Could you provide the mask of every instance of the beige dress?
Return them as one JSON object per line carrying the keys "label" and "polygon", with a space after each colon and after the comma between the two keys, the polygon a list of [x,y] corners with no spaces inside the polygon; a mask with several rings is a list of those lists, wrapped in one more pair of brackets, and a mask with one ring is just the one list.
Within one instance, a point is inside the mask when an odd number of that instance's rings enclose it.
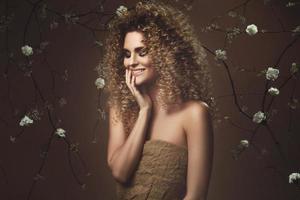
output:
{"label": "beige dress", "polygon": [[130,180],[126,184],[122,184],[116,181],[116,188],[118,200],[181,200],[185,197],[186,189],[187,163],[188,159],[188,149],[162,140],[147,140],[144,145],[142,156],[135,172]]}

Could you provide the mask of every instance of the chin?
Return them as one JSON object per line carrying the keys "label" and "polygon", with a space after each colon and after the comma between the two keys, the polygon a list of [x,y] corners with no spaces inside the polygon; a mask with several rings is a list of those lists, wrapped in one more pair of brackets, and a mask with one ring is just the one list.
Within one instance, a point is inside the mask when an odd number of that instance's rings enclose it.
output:
{"label": "chin", "polygon": [[142,77],[136,77],[135,84],[139,86],[144,84],[146,82],[144,78]]}
{"label": "chin", "polygon": [[136,86],[140,86],[150,84],[153,80],[154,78],[152,73],[147,72],[138,76],[136,76],[135,82]]}

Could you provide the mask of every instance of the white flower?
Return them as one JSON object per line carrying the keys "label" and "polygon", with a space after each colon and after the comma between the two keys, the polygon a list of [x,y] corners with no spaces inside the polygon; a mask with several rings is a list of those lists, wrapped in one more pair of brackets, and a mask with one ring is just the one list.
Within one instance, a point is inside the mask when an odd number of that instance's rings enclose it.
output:
{"label": "white flower", "polygon": [[291,67],[290,70],[292,74],[293,74],[299,71],[299,67],[300,67],[297,63],[293,62]]}
{"label": "white flower", "polygon": [[16,137],[12,136],[10,136],[10,140],[13,144],[16,140]]}
{"label": "white flower", "polygon": [[295,27],[296,28],[292,31],[295,32],[300,32],[300,26],[299,26]]}
{"label": "white flower", "polygon": [[274,96],[279,94],[280,93],[278,89],[273,87],[271,87],[268,89],[268,93]]}
{"label": "white flower", "polygon": [[248,25],[245,31],[246,31],[247,34],[251,36],[256,34],[258,31],[257,26],[254,24],[250,24],[252,25]]}
{"label": "white flower", "polygon": [[33,121],[34,120],[30,119],[26,114],[21,120],[19,124],[21,126],[28,126],[28,125],[33,123]]}
{"label": "white flower", "polygon": [[123,14],[127,12],[127,7],[126,7],[122,5],[118,7],[116,11],[116,13],[119,17],[123,15]]}
{"label": "white flower", "polygon": [[286,5],[286,7],[291,7],[296,5],[296,3],[294,2],[288,2]]}
{"label": "white flower", "polygon": [[216,59],[222,60],[226,60],[227,59],[226,52],[225,50],[217,49],[216,51],[215,49]]}
{"label": "white flower", "polygon": [[95,84],[97,88],[98,89],[102,89],[104,87],[105,83],[104,79],[102,78],[97,78],[95,82]]}
{"label": "white flower", "polygon": [[231,117],[228,116],[224,116],[224,119],[227,120]]}
{"label": "white flower", "polygon": [[25,56],[29,56],[33,54],[33,52],[32,47],[31,47],[27,45],[26,45],[22,47],[21,48],[22,52]]}
{"label": "white flower", "polygon": [[97,41],[96,39],[95,44],[101,47],[103,46],[103,43],[101,41]]}
{"label": "white flower", "polygon": [[233,11],[229,11],[228,13],[228,17],[229,16],[233,18],[237,16],[237,13]]}
{"label": "white flower", "polygon": [[248,140],[241,140],[240,143],[241,146],[246,148],[249,147],[249,143]]}
{"label": "white flower", "polygon": [[62,96],[59,100],[59,105],[62,107],[67,104],[67,100],[63,97]]}
{"label": "white flower", "polygon": [[253,122],[257,123],[261,123],[262,121],[266,119],[266,116],[263,112],[259,111],[253,115]]}
{"label": "white flower", "polygon": [[61,128],[57,128],[56,132],[54,133],[60,137],[65,137],[65,133],[66,131],[65,130]]}
{"label": "white flower", "polygon": [[53,21],[50,25],[50,30],[53,30],[57,28],[59,24],[57,23],[59,22]]}
{"label": "white flower", "polygon": [[298,103],[299,103],[298,99],[294,98],[293,97],[290,101],[289,103],[288,101],[288,105],[291,109],[295,109],[294,110],[298,108]]}
{"label": "white flower", "polygon": [[296,36],[300,34],[300,25],[296,27],[294,27],[296,28],[292,30],[293,34],[291,35]]}
{"label": "white flower", "polygon": [[289,182],[290,184],[295,182],[293,181],[298,181],[296,180],[300,179],[300,173],[291,173],[289,176]]}
{"label": "white flower", "polygon": [[266,79],[271,80],[273,81],[277,79],[279,74],[279,70],[271,67],[268,67],[266,74]]}

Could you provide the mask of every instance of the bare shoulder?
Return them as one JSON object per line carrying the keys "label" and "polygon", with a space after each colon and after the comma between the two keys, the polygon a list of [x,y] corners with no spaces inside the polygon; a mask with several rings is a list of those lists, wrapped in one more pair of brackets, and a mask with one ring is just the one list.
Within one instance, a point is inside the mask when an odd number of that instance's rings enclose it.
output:
{"label": "bare shoulder", "polygon": [[191,116],[192,114],[192,116],[202,114],[208,114],[209,112],[209,108],[208,104],[202,101],[191,100],[185,103],[185,110],[184,108],[185,112],[184,113],[185,117]]}
{"label": "bare shoulder", "polygon": [[200,124],[208,122],[210,118],[209,108],[208,104],[202,101],[201,101],[192,100],[185,103],[183,114],[183,126],[186,131],[191,128],[189,127],[191,126],[195,126],[196,124]]}

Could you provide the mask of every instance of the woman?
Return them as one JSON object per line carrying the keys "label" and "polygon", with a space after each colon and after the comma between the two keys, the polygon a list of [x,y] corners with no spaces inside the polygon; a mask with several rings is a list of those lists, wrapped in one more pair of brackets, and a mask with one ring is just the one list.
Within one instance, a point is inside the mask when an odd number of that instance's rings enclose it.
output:
{"label": "woman", "polygon": [[108,105],[109,109],[109,135],[107,161],[117,184],[117,193],[118,199],[135,199],[206,200],[213,159],[213,132],[211,116],[214,112],[214,105],[209,91],[210,81],[204,52],[196,38],[188,21],[182,13],[175,9],[158,2],[139,2],[133,9],[120,13],[116,19],[112,20],[109,26],[109,35],[106,41],[106,51],[103,62],[106,87],[109,93]]}

